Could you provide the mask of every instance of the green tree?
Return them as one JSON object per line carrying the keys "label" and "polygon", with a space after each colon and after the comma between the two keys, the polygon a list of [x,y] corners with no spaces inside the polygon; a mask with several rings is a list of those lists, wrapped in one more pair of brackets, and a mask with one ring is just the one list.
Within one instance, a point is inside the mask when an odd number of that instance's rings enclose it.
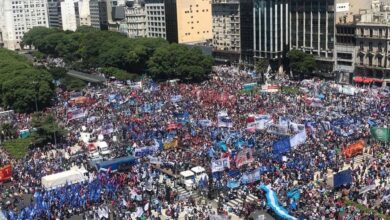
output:
{"label": "green tree", "polygon": [[293,50],[289,51],[288,56],[290,68],[293,71],[294,75],[298,74],[303,78],[305,74],[312,74],[312,73],[316,68],[316,62],[313,55],[308,54],[302,51],[293,49],[295,50]]}
{"label": "green tree", "polygon": [[18,136],[16,128],[12,125],[8,123],[7,123],[0,125],[0,135],[5,138],[3,138],[1,139],[7,140],[16,138]]}
{"label": "green tree", "polygon": [[176,44],[171,44],[159,48],[155,51],[153,55],[150,59],[148,63],[149,72],[153,78],[158,79],[167,79],[178,78],[183,80],[192,81],[197,81],[205,79],[210,72],[213,64],[213,61],[211,57],[203,55],[201,50],[198,48],[194,48],[190,49],[185,46]]}
{"label": "green tree", "polygon": [[18,112],[31,112],[35,110],[35,102],[40,110],[42,110],[46,107],[50,106],[54,92],[54,86],[52,83],[52,77],[45,70],[36,68],[22,56],[10,51],[4,49],[0,49],[0,104],[7,109],[12,109]]}
{"label": "green tree", "polygon": [[269,61],[267,59],[263,58],[260,58],[256,60],[255,66],[255,70],[258,75],[260,72],[262,81],[263,82],[265,81],[264,76],[264,75],[267,71],[269,65]]}
{"label": "green tree", "polygon": [[55,143],[63,137],[65,136],[66,132],[64,129],[59,126],[55,119],[53,115],[43,113],[39,112],[40,113],[34,113],[31,120],[31,126],[34,128],[32,133],[33,143],[38,146],[42,146],[50,142]]}

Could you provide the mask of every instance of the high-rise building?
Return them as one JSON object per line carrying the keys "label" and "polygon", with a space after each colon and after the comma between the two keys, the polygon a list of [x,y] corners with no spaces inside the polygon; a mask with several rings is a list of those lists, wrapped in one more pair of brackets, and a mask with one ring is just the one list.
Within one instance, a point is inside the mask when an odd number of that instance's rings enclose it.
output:
{"label": "high-rise building", "polygon": [[145,8],[141,6],[139,0],[135,0],[132,6],[126,8],[126,19],[128,30],[128,36],[132,38],[135,37],[146,37],[146,12]]}
{"label": "high-rise building", "polygon": [[167,35],[167,40],[171,42],[184,43],[188,43],[205,42],[212,39],[212,17],[211,4],[210,0],[166,0],[165,3],[166,27]]}
{"label": "high-rise building", "polygon": [[91,22],[90,5],[90,0],[78,0],[79,10],[80,26],[91,26]]}
{"label": "high-rise building", "polygon": [[331,72],[333,69],[334,61],[335,29],[335,0],[290,0],[290,48],[294,49],[298,49],[310,54],[314,55],[322,72]]}
{"label": "high-rise building", "polygon": [[212,0],[212,20],[213,28],[212,26],[213,38],[212,42],[213,48],[213,55],[217,61],[224,62],[239,62],[240,54],[240,48],[241,44],[240,39],[240,0]]}
{"label": "high-rise building", "polygon": [[91,0],[89,4],[90,10],[91,22],[91,26],[98,29],[103,30],[108,30],[108,25],[107,8],[107,4],[105,0]]}
{"label": "high-rise building", "polygon": [[61,0],[48,0],[47,6],[48,8],[48,15],[49,27],[54,28],[62,29],[62,25],[61,8]]}
{"label": "high-rise building", "polygon": [[165,11],[165,7],[164,0],[146,0],[145,3],[146,19],[147,23],[146,25],[147,29],[146,33],[148,38],[149,37],[153,37],[162,38],[166,39],[166,26]]}
{"label": "high-rise building", "polygon": [[28,31],[32,28],[38,26],[49,27],[48,16],[47,0],[7,0],[3,1],[0,1],[0,28],[1,36],[3,43],[4,47],[9,49],[14,50],[20,49],[20,43],[22,40],[24,33]]}
{"label": "high-rise building", "polygon": [[254,56],[256,59],[263,58],[270,60],[270,64],[275,64],[275,67],[281,66],[282,60],[285,56],[289,48],[289,22],[290,18],[289,9],[289,0],[254,0],[253,17],[253,42]]}
{"label": "high-rise building", "polygon": [[62,24],[63,30],[65,30],[76,31],[80,24],[79,8],[79,4],[78,0],[63,0],[61,3],[61,10]]}

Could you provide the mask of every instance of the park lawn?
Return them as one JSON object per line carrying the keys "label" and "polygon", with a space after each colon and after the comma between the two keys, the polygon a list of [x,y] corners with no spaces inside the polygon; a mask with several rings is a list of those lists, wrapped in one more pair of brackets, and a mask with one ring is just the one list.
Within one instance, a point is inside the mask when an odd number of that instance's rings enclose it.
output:
{"label": "park lawn", "polygon": [[3,143],[4,148],[12,157],[16,159],[20,159],[24,157],[26,154],[28,150],[28,148],[32,141],[32,138],[30,137],[28,138],[22,139],[20,138],[7,141]]}

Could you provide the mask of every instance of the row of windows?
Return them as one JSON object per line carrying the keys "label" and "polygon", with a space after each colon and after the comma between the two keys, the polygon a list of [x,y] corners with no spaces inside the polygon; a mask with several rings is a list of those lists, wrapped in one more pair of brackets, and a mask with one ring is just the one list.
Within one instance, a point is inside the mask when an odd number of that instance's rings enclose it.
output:
{"label": "row of windows", "polygon": [[[191,10],[189,11],[185,11],[185,14],[189,13],[193,13],[193,11]],[[203,9],[202,12],[208,12],[208,9]],[[200,10],[196,10],[196,13],[200,12],[198,11]]]}

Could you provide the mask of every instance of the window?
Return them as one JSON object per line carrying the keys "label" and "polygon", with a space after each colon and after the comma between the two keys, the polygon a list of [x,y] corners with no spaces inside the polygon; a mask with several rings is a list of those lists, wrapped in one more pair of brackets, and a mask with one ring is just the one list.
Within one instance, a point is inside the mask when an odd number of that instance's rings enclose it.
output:
{"label": "window", "polygon": [[382,57],[378,57],[377,59],[378,61],[378,67],[382,67]]}
{"label": "window", "polygon": [[373,37],[373,31],[374,30],[370,29],[370,37]]}
{"label": "window", "polygon": [[369,42],[369,51],[372,51],[373,47],[372,49],[372,42]]}

